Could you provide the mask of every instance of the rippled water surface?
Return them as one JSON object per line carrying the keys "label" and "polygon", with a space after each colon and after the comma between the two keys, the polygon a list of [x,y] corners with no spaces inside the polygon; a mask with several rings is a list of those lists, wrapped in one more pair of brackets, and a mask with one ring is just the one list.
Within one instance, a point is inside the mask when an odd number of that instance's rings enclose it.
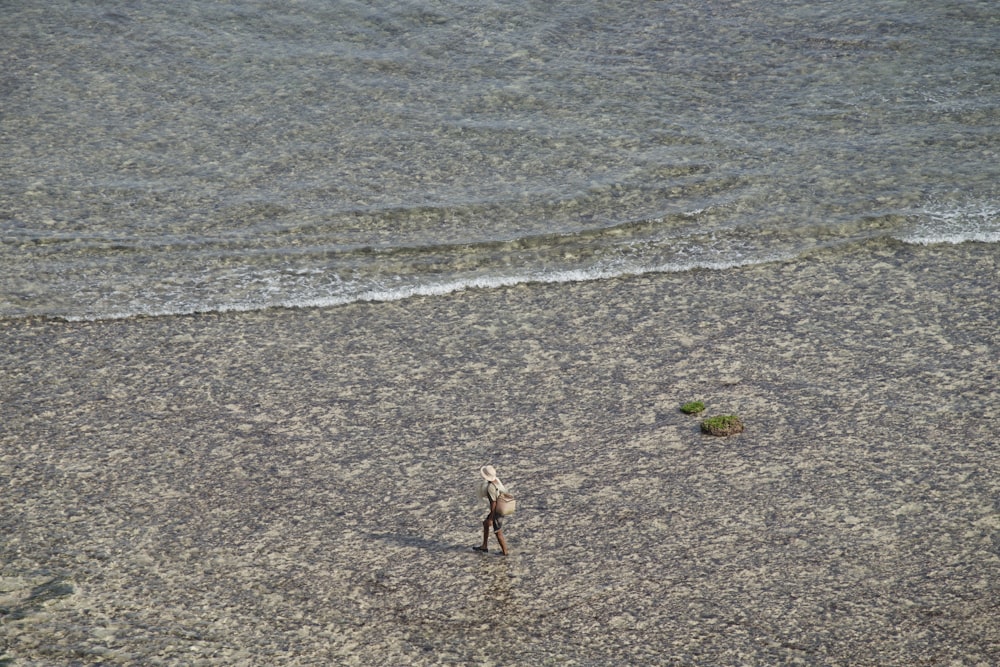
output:
{"label": "rippled water surface", "polygon": [[531,281],[565,281],[704,266],[721,269],[800,255],[816,248],[887,236],[915,243],[1000,242],[1000,123],[1000,15],[991,2],[704,2],[361,2],[229,3],[184,0],[171,3],[9,3],[0,22],[0,266],[0,317],[46,316],[78,319],[335,304]]}

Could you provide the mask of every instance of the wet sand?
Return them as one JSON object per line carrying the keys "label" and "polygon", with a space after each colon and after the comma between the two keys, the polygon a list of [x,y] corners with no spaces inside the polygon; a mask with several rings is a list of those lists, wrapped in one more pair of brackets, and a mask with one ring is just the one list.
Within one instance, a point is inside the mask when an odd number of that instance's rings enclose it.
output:
{"label": "wet sand", "polygon": [[[998,265],[995,244],[923,247],[878,243],[765,266],[565,285],[534,285],[329,309],[79,323],[21,321],[0,323],[2,527],[0,546],[0,664],[29,665],[644,665],[991,665],[1000,663],[1000,395]],[[477,468],[491,462],[520,500],[506,531],[512,556],[474,553],[485,505],[474,496]],[[678,406],[702,399],[711,414],[739,414],[747,431],[729,438],[706,436]]]}

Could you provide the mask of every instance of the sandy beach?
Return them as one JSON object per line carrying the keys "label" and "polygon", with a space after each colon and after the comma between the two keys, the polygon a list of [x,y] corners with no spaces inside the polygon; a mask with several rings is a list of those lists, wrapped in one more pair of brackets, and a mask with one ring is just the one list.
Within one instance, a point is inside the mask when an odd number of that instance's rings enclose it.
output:
{"label": "sandy beach", "polygon": [[[1000,665],[1000,387],[998,269],[995,243],[924,247],[884,241],[824,252],[786,263],[563,285],[531,285],[336,308],[78,323],[18,319],[0,324],[2,531],[0,542],[0,665],[64,665]],[[478,467],[491,462],[520,501],[506,531],[512,555],[474,553],[486,505],[474,495]],[[747,430],[729,438],[706,436],[679,405],[703,400],[707,415],[739,414]]]}

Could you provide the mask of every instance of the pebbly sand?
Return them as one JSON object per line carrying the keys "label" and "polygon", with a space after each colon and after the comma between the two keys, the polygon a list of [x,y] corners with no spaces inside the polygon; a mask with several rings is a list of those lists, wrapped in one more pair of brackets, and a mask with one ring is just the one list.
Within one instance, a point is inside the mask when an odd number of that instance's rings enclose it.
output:
{"label": "pebbly sand", "polygon": [[[1000,422],[998,258],[995,244],[924,247],[872,242],[787,263],[566,285],[533,285],[328,309],[78,323],[25,320],[0,323],[2,528],[0,552],[0,665],[774,665],[1000,665]],[[474,553],[486,505],[474,496],[478,466],[490,462],[520,499],[506,532],[512,556]],[[711,414],[740,414],[747,431],[731,438],[706,437],[678,405],[702,399]]]}

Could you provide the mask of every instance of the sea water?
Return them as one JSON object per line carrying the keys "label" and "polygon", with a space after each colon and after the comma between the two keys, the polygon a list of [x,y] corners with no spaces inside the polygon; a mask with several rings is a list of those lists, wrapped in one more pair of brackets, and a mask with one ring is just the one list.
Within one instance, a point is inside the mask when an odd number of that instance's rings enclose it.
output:
{"label": "sea water", "polygon": [[329,305],[538,281],[561,282],[704,267],[719,269],[802,256],[816,249],[889,239],[922,244],[1000,241],[1000,14],[991,0],[568,2],[426,0],[148,3],[81,0],[73,3],[7,2],[0,25],[0,319],[39,316],[73,320]]}

